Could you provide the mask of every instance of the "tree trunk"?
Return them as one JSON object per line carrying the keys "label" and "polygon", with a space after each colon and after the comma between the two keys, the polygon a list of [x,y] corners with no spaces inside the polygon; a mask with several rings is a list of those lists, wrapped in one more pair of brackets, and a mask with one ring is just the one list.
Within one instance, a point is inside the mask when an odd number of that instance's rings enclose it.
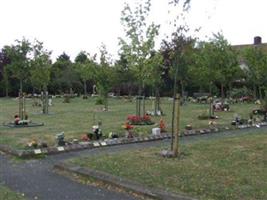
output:
{"label": "tree trunk", "polygon": [[232,83],[230,81],[228,86],[229,88],[229,93],[228,91],[229,97],[231,97],[232,87]]}
{"label": "tree trunk", "polygon": [[224,86],[222,82],[221,85],[221,97],[224,98],[225,97],[224,94]]}
{"label": "tree trunk", "polygon": [[209,93],[212,97],[212,80],[209,84]]}
{"label": "tree trunk", "polygon": [[20,80],[20,90],[21,94],[23,90],[23,82],[21,78]]}
{"label": "tree trunk", "polygon": [[184,98],[184,86],[183,81],[180,81],[181,85],[181,97]]}
{"label": "tree trunk", "polygon": [[171,151],[173,151],[173,147],[174,143],[173,145],[174,141],[173,142],[174,134],[174,126],[175,110],[175,101],[177,86],[176,87],[177,81],[178,69],[176,66],[175,71],[174,83],[173,92],[173,101],[172,105],[173,103],[172,108],[172,124],[171,135],[172,133],[171,142]]}
{"label": "tree trunk", "polygon": [[108,111],[108,94],[105,94],[104,97],[104,107],[105,111]]}
{"label": "tree trunk", "polygon": [[262,90],[261,86],[258,86],[258,89],[260,101],[264,100],[263,99]]}
{"label": "tree trunk", "polygon": [[174,157],[177,157],[179,154],[179,136],[180,120],[180,97],[178,93],[176,96],[176,129],[174,142],[173,153]]}
{"label": "tree trunk", "polygon": [[9,88],[7,84],[5,87],[5,96],[8,97],[9,95]]}
{"label": "tree trunk", "polygon": [[256,86],[254,82],[253,85],[253,98],[256,99],[257,99],[257,97]]}
{"label": "tree trunk", "polygon": [[86,81],[83,81],[84,86],[83,84],[84,88],[84,96],[87,96],[87,86]]}

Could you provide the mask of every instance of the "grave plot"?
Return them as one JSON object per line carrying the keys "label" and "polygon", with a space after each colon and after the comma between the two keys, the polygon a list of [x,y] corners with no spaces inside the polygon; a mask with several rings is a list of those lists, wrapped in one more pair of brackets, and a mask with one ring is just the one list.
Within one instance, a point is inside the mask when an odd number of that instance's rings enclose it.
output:
{"label": "grave plot", "polygon": [[[6,126],[0,126],[0,130],[1,138],[0,145],[7,145],[15,149],[22,150],[32,150],[36,148],[29,148],[27,145],[33,141],[37,142],[37,148],[42,148],[47,145],[49,149],[58,147],[58,142],[55,137],[58,133],[64,132],[64,140],[67,144],[63,147],[68,151],[72,149],[68,144],[75,146],[81,145],[80,150],[90,142],[100,142],[107,139],[111,143],[113,142],[109,139],[121,139],[124,143],[128,141],[142,141],[142,139],[151,137],[152,131],[156,139],[159,130],[164,129],[165,133],[170,133],[171,129],[171,115],[167,114],[172,112],[172,101],[168,98],[162,98],[162,108],[165,112],[165,115],[160,117],[150,116],[156,124],[146,126],[132,125],[133,137],[126,138],[127,133],[124,126],[126,121],[125,117],[130,113],[135,113],[136,109],[136,103],[117,98],[110,98],[110,112],[98,112],[94,120],[94,112],[98,107],[95,103],[95,99],[89,97],[86,101],[81,98],[73,98],[71,104],[64,104],[60,98],[53,99],[56,106],[53,107],[54,115],[34,115],[32,119],[35,122],[42,122],[46,125],[30,128],[13,129]],[[203,110],[208,109],[208,106],[204,104],[194,104],[188,103],[181,107],[181,134],[187,125],[191,124],[192,131],[188,134],[194,133],[201,134],[199,130],[204,130],[205,134],[209,132],[209,120],[198,120],[197,117]],[[0,114],[0,121],[12,120],[17,111],[17,104],[18,99],[0,99],[3,110]],[[233,118],[234,112],[219,112],[219,117],[213,130],[226,126],[231,127],[230,124]],[[252,104],[237,104],[232,106],[233,110],[238,113],[242,113],[242,116],[248,116],[250,111],[258,107]],[[99,119],[102,123],[101,126],[102,134],[101,141],[96,141],[96,138],[90,138],[89,133],[93,133],[92,126],[97,125]],[[36,109],[31,106],[27,106],[27,112],[31,113]],[[27,105],[31,103],[32,99],[27,99]],[[84,136],[90,139],[82,138]]]}
{"label": "grave plot", "polygon": [[12,128],[19,128],[30,127],[43,126],[44,124],[45,123],[41,123],[33,122],[33,121],[29,119],[29,116],[26,111],[26,98],[24,94],[23,93],[19,93],[19,98],[18,96],[19,104],[19,110],[18,114],[15,114],[14,117],[14,121],[12,122],[4,123],[4,127],[5,126]]}

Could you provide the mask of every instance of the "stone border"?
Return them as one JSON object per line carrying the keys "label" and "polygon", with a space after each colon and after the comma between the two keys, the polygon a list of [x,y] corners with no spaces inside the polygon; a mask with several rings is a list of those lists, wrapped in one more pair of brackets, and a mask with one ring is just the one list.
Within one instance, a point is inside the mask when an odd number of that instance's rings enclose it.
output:
{"label": "stone border", "polygon": [[50,155],[67,152],[82,150],[87,149],[100,148],[110,146],[127,144],[136,143],[147,142],[161,140],[169,138],[171,138],[171,135],[166,133],[159,136],[135,137],[137,138],[123,138],[111,139],[96,141],[85,142],[81,142],[77,144],[73,144],[60,147],[51,147],[34,149],[24,150],[19,150],[9,147],[11,146],[5,145],[1,145],[0,143],[0,151],[22,158],[29,158],[34,157],[40,155]]}
{"label": "stone border", "polygon": [[237,130],[241,129],[256,128],[256,127],[259,128],[263,126],[267,126],[267,122],[261,122],[261,123],[249,125],[249,124],[235,126],[227,127],[217,127],[205,128],[199,129],[185,130],[182,133],[183,136],[188,136],[204,134],[215,133],[225,131]]}
{"label": "stone border", "polygon": [[127,179],[112,175],[108,173],[91,169],[89,168],[84,168],[77,166],[69,164],[63,163],[62,162],[55,165],[54,164],[54,169],[55,169],[69,173],[76,174],[86,178],[92,178],[97,181],[106,184],[117,187],[126,191],[130,191],[136,194],[140,195],[154,199],[175,200],[196,200],[193,198],[174,193],[168,192],[158,188],[150,188],[143,185],[139,183],[134,182]]}
{"label": "stone border", "polygon": [[[125,138],[109,139],[97,141],[83,142],[76,144],[67,145],[62,147],[52,147],[35,149],[25,150],[19,150],[12,148],[9,146],[0,144],[0,151],[22,158],[27,158],[34,157],[40,155],[51,155],[61,153],[81,150],[86,149],[100,148],[110,146],[137,143],[155,141],[159,140],[170,139],[172,134],[166,133],[162,134],[157,136],[154,135],[137,137],[133,138]],[[267,126],[267,122],[262,122],[262,123],[250,125],[241,125],[233,127],[208,128],[188,130],[181,132],[180,137],[185,136],[190,136],[204,134],[209,134],[216,133],[224,131],[236,130],[241,129],[256,128],[256,127],[260,128],[262,126]]]}

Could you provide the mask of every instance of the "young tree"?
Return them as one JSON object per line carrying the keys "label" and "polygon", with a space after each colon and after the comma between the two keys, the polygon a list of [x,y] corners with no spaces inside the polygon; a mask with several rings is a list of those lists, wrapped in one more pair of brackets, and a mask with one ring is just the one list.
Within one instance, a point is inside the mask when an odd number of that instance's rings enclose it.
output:
{"label": "young tree", "polygon": [[33,87],[35,87],[40,90],[42,90],[45,92],[47,92],[47,87],[49,83],[50,79],[51,68],[52,66],[52,62],[50,58],[51,52],[44,49],[43,44],[43,43],[36,40],[34,46],[33,44],[33,48],[34,56],[32,62],[31,60],[30,75],[30,79]]}
{"label": "young tree", "polygon": [[24,91],[23,90],[23,81],[25,81],[29,76],[29,67],[30,59],[29,57],[32,50],[31,45],[29,41],[23,38],[21,41],[17,40],[16,41],[17,44],[16,45],[12,45],[10,49],[9,47],[7,50],[7,55],[9,58],[11,62],[10,65],[10,69],[12,73],[12,74],[15,78],[19,79],[20,85],[20,92]]}
{"label": "young tree", "polygon": [[168,69],[168,73],[170,74],[170,79],[174,82],[175,77],[180,87],[181,95],[183,98],[184,96],[184,91],[186,86],[191,78],[189,76],[189,72],[191,65],[192,67],[193,60],[195,40],[192,38],[185,35],[183,30],[181,26],[181,29],[178,29],[176,33],[173,34],[173,39],[169,42],[164,40],[162,43],[161,51],[164,56],[164,61],[165,65]]}
{"label": "young tree", "polygon": [[132,90],[135,83],[135,80],[134,75],[132,70],[130,70],[128,62],[125,55],[124,54],[120,54],[120,59],[115,62],[114,69],[115,74],[114,81],[115,87],[117,88],[117,92],[119,96],[122,88],[126,88],[128,92],[128,96],[131,96],[132,94]]}
{"label": "young tree", "polygon": [[213,46],[212,52],[209,52],[210,54],[211,63],[215,63],[213,67],[218,71],[217,75],[218,75],[217,79],[221,86],[221,97],[224,98],[225,96],[225,86],[229,85],[228,86],[230,91],[232,87],[232,82],[237,79],[241,69],[239,65],[237,53],[231,46],[223,36],[223,35],[219,33],[214,35],[214,39],[211,40],[211,43]]}
{"label": "young tree", "polygon": [[95,67],[96,67],[95,56],[93,57],[87,56],[89,55],[85,52],[83,51],[79,53],[75,59],[75,68],[79,75],[83,83],[84,91],[84,95],[87,96],[87,81],[92,80],[94,79]]}
{"label": "young tree", "polygon": [[100,94],[104,102],[104,110],[107,111],[108,111],[108,93],[111,89],[114,82],[114,69],[115,68],[111,67],[111,62],[110,64],[108,53],[106,49],[105,45],[102,45],[100,49],[100,63],[98,67],[97,65],[95,72],[97,87]]}
{"label": "young tree", "polygon": [[151,86],[152,89],[154,93],[155,97],[154,112],[156,116],[159,111],[162,112],[161,108],[160,107],[160,89],[163,83],[162,74],[163,76],[163,58],[160,52],[153,52],[152,54],[151,52],[151,57],[146,61],[147,71],[147,77],[145,80],[145,85]]}
{"label": "young tree", "polygon": [[147,77],[147,72],[146,68],[147,68],[146,64],[148,59],[151,58],[151,52],[153,52],[155,44],[155,39],[158,34],[159,26],[154,24],[155,23],[148,24],[148,18],[150,11],[151,4],[151,0],[147,0],[143,3],[139,3],[133,11],[129,4],[126,3],[121,15],[121,22],[123,26],[126,35],[126,39],[120,38],[121,53],[125,55],[130,68],[133,71],[138,83],[139,91],[138,89],[138,94],[141,96],[145,85],[145,81]]}

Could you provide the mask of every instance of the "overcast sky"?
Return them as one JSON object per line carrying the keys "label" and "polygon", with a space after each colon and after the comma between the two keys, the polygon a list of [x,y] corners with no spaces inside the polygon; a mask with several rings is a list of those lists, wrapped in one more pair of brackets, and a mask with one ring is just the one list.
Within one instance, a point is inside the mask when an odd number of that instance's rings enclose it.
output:
{"label": "overcast sky", "polygon": [[[136,0],[0,0],[0,17],[1,21],[0,32],[0,46],[13,44],[15,39],[22,39],[22,36],[31,41],[35,38],[43,42],[46,48],[53,51],[52,57],[54,59],[64,51],[71,56],[72,60],[82,49],[92,54],[99,52],[99,48],[102,43],[106,44],[108,51],[115,55],[119,49],[118,44],[118,37],[123,36],[123,31],[120,21],[121,11],[125,1],[132,2]],[[263,42],[267,41],[267,27],[265,23],[267,16],[266,8],[267,0],[191,0],[191,8],[187,17],[187,22],[192,29],[202,27],[200,32],[195,35],[202,39],[206,39],[212,36],[212,33],[221,31],[231,44],[247,44],[253,42],[253,37],[258,35],[262,37]],[[161,33],[159,37],[158,42],[163,38],[172,30],[168,23],[174,15],[168,14],[169,7],[168,0],[152,0],[152,18],[156,23],[161,24]]]}

